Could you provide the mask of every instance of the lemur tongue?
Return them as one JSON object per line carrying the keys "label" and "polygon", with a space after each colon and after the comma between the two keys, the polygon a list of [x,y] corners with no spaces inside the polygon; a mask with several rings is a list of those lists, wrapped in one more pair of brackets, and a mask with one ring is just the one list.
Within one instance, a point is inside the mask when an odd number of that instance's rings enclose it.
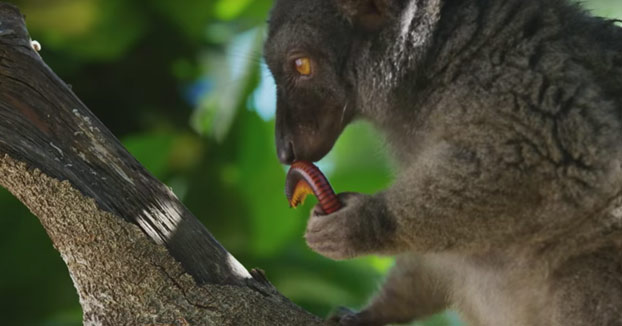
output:
{"label": "lemur tongue", "polygon": [[315,165],[310,162],[304,161],[296,161],[291,166],[286,177],[285,188],[285,193],[291,207],[295,207],[304,202],[307,195],[312,194],[318,198],[319,206],[324,214],[330,214],[340,209],[342,205],[325,176]]}

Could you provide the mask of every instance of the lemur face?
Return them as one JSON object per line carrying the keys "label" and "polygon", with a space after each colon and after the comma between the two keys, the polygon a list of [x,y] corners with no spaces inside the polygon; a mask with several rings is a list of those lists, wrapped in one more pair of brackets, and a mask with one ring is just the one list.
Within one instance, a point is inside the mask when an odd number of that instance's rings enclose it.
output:
{"label": "lemur face", "polygon": [[276,141],[278,157],[283,164],[290,164],[296,160],[317,161],[327,154],[344,128],[353,118],[353,111],[348,109],[348,99],[350,91],[343,75],[344,66],[350,47],[349,43],[351,39],[348,34],[352,29],[348,23],[338,12],[332,0],[278,0],[273,9],[269,26],[269,34],[265,46],[265,59],[275,79],[277,86]]}

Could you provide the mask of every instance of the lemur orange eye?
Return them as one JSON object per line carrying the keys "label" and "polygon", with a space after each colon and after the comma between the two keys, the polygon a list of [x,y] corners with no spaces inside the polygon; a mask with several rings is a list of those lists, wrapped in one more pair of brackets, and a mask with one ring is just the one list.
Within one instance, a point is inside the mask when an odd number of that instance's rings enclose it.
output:
{"label": "lemur orange eye", "polygon": [[311,62],[309,58],[307,57],[301,57],[299,58],[298,58],[294,61],[295,67],[298,73],[303,76],[307,76],[311,75]]}

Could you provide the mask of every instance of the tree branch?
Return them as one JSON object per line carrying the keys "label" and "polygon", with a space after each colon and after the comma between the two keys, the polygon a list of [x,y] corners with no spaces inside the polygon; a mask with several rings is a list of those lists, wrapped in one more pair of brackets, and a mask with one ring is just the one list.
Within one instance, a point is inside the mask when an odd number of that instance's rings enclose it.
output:
{"label": "tree branch", "polygon": [[121,144],[49,68],[32,48],[22,16],[14,6],[0,3],[0,183],[22,201],[40,220],[67,265],[83,307],[85,324],[110,325],[189,325],[321,325],[320,320],[297,307],[277,292],[259,271],[249,272],[213,238],[206,228],[198,221],[167,187],[154,178],[125,150]]}

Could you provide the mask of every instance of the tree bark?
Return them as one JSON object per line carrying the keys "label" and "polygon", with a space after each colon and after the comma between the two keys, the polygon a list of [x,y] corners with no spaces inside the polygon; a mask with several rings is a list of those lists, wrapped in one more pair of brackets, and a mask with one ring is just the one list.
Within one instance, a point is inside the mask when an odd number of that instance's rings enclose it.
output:
{"label": "tree bark", "polygon": [[66,264],[79,295],[85,325],[322,325],[321,320],[296,306],[276,291],[260,271],[248,271],[222,247],[166,186],[153,177],[125,150],[121,144],[49,68],[32,48],[22,15],[11,4],[0,4],[0,183],[24,203],[40,220]]}

